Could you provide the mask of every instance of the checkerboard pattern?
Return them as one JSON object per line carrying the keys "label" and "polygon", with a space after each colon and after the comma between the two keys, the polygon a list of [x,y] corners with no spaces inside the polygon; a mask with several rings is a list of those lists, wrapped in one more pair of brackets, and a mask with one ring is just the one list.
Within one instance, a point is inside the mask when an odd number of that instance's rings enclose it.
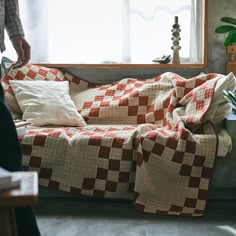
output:
{"label": "checkerboard pattern", "polygon": [[[102,126],[87,126],[72,128],[65,127],[57,128],[42,128],[29,130],[21,141],[23,153],[23,164],[26,169],[35,170],[39,173],[39,183],[44,186],[63,191],[78,193],[85,195],[98,197],[117,198],[132,199],[133,193],[136,166],[133,157],[132,138],[137,127],[124,127],[110,128]],[[71,148],[67,148],[69,144]]]}
{"label": "checkerboard pattern", "polygon": [[[165,124],[164,113],[167,108],[168,99],[165,93],[168,84],[156,83],[161,79],[161,75],[153,78],[144,80],[145,79],[127,78],[114,83],[98,86],[87,85],[84,83],[70,83],[70,94],[78,110],[88,124],[107,124],[108,121],[111,124],[134,124],[153,123],[158,122],[160,126]],[[162,91],[161,97],[166,96],[163,100],[163,105],[159,108],[155,102],[158,95],[158,91]]]}
{"label": "checkerboard pattern", "polygon": [[31,127],[21,139],[23,154],[23,163],[26,169],[38,171],[40,185],[59,190],[90,196],[109,198],[133,199],[135,207],[143,212],[174,215],[199,216],[205,214],[208,191],[217,149],[217,137],[210,123],[203,122],[202,118],[210,106],[216,83],[223,75],[211,74],[198,76],[190,79],[186,79],[174,73],[166,73],[150,79],[125,78],[112,84],[102,85],[97,85],[89,83],[66,73],[62,73],[57,70],[40,72],[35,73],[31,66],[26,66],[20,74],[13,70],[6,75],[3,82],[6,95],[14,96],[7,84],[8,79],[52,79],[61,81],[66,79],[70,81],[70,95],[78,110],[88,123],[86,127],[47,127],[35,128]]}
{"label": "checkerboard pattern", "polygon": [[[188,125],[201,122],[202,109],[204,108],[206,112],[214,92],[211,88],[215,85],[217,78],[221,78],[223,75],[213,74],[203,75],[189,79],[185,79],[178,75],[173,73],[165,73],[150,79],[126,78],[111,84],[96,86],[80,80],[76,83],[76,78],[71,79],[70,88],[70,94],[79,112],[88,124],[119,124],[138,124],[151,123],[162,127],[167,125],[171,119],[174,123],[170,124],[172,126],[178,121],[172,118],[173,112],[177,112],[176,107],[180,105],[185,107],[188,112],[188,117],[184,117],[187,121]],[[197,93],[193,92],[196,87]],[[195,116],[198,110],[199,115]]]}
{"label": "checkerboard pattern", "polygon": [[[184,130],[184,135],[178,132],[170,131],[165,133],[161,132],[160,128],[153,129],[150,134],[139,141],[137,147],[138,152],[135,185],[135,207],[145,212],[162,214],[192,216],[201,216],[205,214],[206,203],[208,194],[209,182],[212,175],[217,142],[214,130],[210,124],[203,124],[203,134],[199,135],[192,135],[189,130]],[[209,137],[202,135],[209,135]]]}

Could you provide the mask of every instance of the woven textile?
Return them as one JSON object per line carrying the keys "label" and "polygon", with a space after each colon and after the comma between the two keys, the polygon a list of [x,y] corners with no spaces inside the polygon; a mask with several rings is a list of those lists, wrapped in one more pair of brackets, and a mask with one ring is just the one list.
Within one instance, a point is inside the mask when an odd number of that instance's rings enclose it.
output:
{"label": "woven textile", "polygon": [[136,208],[144,212],[169,214],[198,216],[203,215],[205,210],[210,178],[212,174],[217,145],[217,138],[211,124],[202,122],[204,116],[210,105],[214,92],[215,85],[222,75],[212,74],[202,75],[189,79],[185,79],[176,74],[166,73],[151,79],[138,79],[128,78],[109,85],[86,88],[85,84],[81,85],[71,83],[71,94],[79,111],[89,124],[103,123],[120,124],[138,124],[133,138],[134,150],[134,159],[137,163],[134,190],[135,195],[134,202]]}
{"label": "woven textile", "polygon": [[211,103],[217,81],[223,79],[223,75],[213,74],[207,74],[187,79],[172,73],[166,73],[150,79],[141,79],[127,78],[108,85],[95,85],[68,74],[63,75],[63,80],[67,78],[70,82],[70,94],[79,112],[86,121],[88,125],[84,127],[31,127],[21,141],[22,145],[24,165],[28,170],[37,170],[39,174],[39,183],[44,186],[63,191],[78,193],[83,195],[110,198],[133,199],[135,207],[144,212],[175,215],[200,216],[205,213],[210,179],[212,175],[217,146],[217,137],[210,122],[203,121],[203,117]]}

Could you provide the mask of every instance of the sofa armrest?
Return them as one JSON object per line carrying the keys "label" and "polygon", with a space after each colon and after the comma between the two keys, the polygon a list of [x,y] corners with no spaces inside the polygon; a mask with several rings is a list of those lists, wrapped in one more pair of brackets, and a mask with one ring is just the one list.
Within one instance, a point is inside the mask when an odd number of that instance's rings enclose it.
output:
{"label": "sofa armrest", "polygon": [[232,140],[233,151],[232,149],[233,152],[234,150],[236,154],[236,114],[230,114],[225,118],[224,123],[225,129],[226,129]]}

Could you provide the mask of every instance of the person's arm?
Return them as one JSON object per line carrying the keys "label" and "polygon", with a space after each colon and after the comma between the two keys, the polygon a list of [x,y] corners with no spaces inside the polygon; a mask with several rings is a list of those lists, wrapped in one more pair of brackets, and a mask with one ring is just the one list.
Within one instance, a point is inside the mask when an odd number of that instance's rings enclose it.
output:
{"label": "person's arm", "polygon": [[29,62],[30,56],[30,46],[24,37],[24,32],[22,24],[20,18],[19,13],[19,9],[18,0],[5,0],[5,26],[8,33],[10,39],[17,53],[18,57],[17,61],[16,62],[13,66],[15,68],[21,67],[22,66]]}
{"label": "person's arm", "polygon": [[10,38],[11,40],[13,36],[19,35],[24,36],[24,32],[23,28],[19,15],[19,10],[18,1],[16,0],[5,0],[5,26],[7,31]]}

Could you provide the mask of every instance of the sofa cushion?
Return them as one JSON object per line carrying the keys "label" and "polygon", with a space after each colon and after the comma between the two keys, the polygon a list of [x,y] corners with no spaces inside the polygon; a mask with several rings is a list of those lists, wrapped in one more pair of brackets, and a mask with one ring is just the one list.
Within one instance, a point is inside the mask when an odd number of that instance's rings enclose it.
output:
{"label": "sofa cushion", "polygon": [[65,78],[64,73],[57,69],[51,68],[46,68],[46,67],[29,64],[26,65],[18,69],[14,69],[10,68],[6,74],[4,76],[1,81],[1,82],[5,95],[6,102],[14,118],[21,118],[22,114],[21,115],[21,110],[17,102],[13,91],[9,82],[11,80],[42,80],[59,81],[63,81]]}
{"label": "sofa cushion", "polygon": [[85,126],[86,124],[82,116],[78,113],[74,104],[69,95],[69,81],[63,81],[60,82],[56,81],[44,81],[40,80],[34,81],[29,81],[9,80],[10,84],[14,92],[17,101],[23,114],[23,119],[28,121],[37,126],[50,125],[75,126]]}

